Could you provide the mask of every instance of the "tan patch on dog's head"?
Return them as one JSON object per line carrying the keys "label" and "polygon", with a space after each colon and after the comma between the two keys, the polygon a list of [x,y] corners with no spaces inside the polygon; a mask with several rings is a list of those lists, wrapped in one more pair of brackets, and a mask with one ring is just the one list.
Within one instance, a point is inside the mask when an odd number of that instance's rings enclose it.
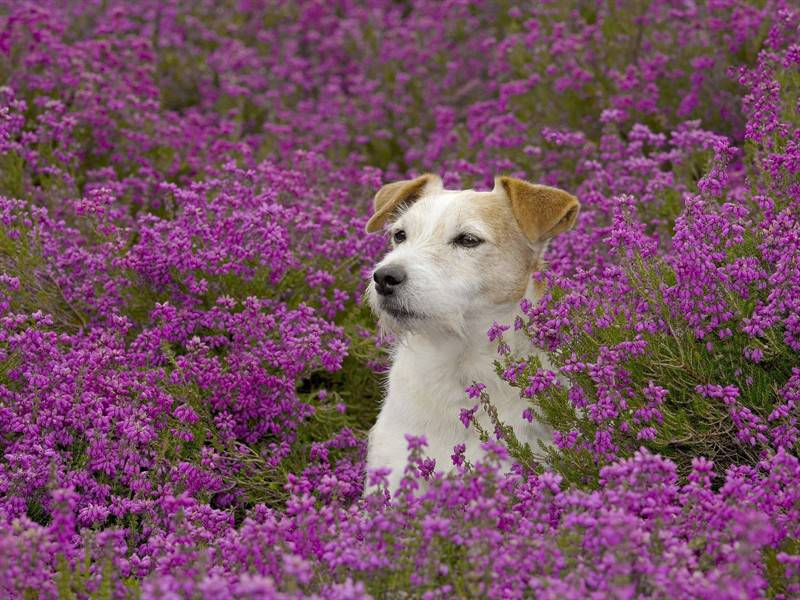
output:
{"label": "tan patch on dog's head", "polygon": [[538,261],[519,225],[507,200],[503,197],[494,193],[477,194],[473,202],[480,217],[488,226],[492,233],[494,243],[498,250],[496,264],[488,265],[483,287],[495,304],[504,304],[521,301],[528,286],[534,267]]}
{"label": "tan patch on dog's head", "polygon": [[442,183],[440,177],[434,174],[426,173],[412,180],[405,180],[384,185],[376,194],[373,201],[374,213],[367,223],[365,229],[369,233],[377,231],[388,221],[401,205],[408,205],[421,197],[426,190],[433,189],[442,189]]}
{"label": "tan patch on dog's head", "polygon": [[544,242],[572,228],[577,218],[580,206],[577,198],[560,189],[542,185],[533,184],[523,180],[502,176],[495,179],[495,192],[502,193],[507,197],[514,215],[522,231],[531,242]]}
{"label": "tan patch on dog's head", "polygon": [[[500,252],[498,264],[489,266],[485,285],[494,303],[517,302],[522,299],[530,282],[532,273],[544,269],[543,253],[549,240],[574,226],[579,209],[579,203],[575,197],[560,189],[539,185],[508,177],[497,177],[494,191],[490,193],[476,193],[473,202],[482,219],[493,232],[494,241]],[[537,280],[534,284],[534,295],[539,298],[544,291],[544,283]]]}

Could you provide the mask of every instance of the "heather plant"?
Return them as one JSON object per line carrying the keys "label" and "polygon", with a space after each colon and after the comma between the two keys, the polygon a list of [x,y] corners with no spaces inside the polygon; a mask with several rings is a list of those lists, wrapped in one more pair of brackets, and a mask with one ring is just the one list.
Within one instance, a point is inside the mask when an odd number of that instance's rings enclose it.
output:
{"label": "heather plant", "polygon": [[[798,13],[783,1],[647,2],[300,2],[70,2],[0,3],[0,592],[7,597],[393,598],[794,597],[800,594],[800,504],[797,411],[800,394],[800,207]],[[382,491],[361,498],[366,476],[379,484],[385,473],[364,474],[364,437],[378,410],[387,353],[360,295],[385,240],[362,234],[371,196],[381,183],[427,170],[440,172],[447,185],[485,187],[500,172],[560,186],[579,196],[583,210],[575,230],[550,244],[543,302],[522,306],[526,319],[494,326],[489,336],[522,327],[558,368],[555,374],[531,356],[498,355],[498,374],[520,390],[520,418],[545,420],[555,428],[553,447],[523,448],[503,423],[481,433],[490,458],[470,465],[456,446],[448,476],[425,455],[425,440],[409,435],[409,463],[399,495],[388,504]],[[493,414],[492,399],[477,381],[465,391],[464,426],[479,409]],[[516,462],[510,473],[499,468],[508,455]]]}
{"label": "heather plant", "polygon": [[[762,115],[748,110],[747,159],[735,161],[736,151],[726,139],[696,132],[695,139],[707,138],[715,150],[706,174],[695,183],[674,186],[675,175],[666,177],[671,194],[682,193],[684,210],[669,220],[650,219],[669,201],[654,178],[648,178],[644,206],[636,205],[630,195],[613,196],[607,207],[611,223],[604,238],[611,251],[609,264],[588,266],[580,275],[552,274],[547,302],[530,308],[528,328],[535,343],[554,351],[555,362],[573,385],[569,389],[554,378],[545,380],[535,360],[519,369],[514,357],[507,357],[504,373],[527,397],[542,396],[538,414],[556,426],[559,451],[552,456],[579,481],[592,469],[636,450],[642,444],[676,460],[682,472],[688,472],[693,458],[701,454],[719,465],[756,464],[765,452],[779,448],[796,451],[795,417],[786,403],[792,403],[797,361],[793,288],[798,280],[795,195],[797,174],[790,161],[766,174],[763,166],[773,160],[774,150],[796,137],[797,119],[781,122],[779,112],[769,127],[787,138],[762,143]],[[739,75],[744,83],[776,86],[786,75],[787,61],[779,59],[786,41],[777,25],[755,68]],[[746,187],[745,172],[768,188],[774,201]],[[778,108],[789,98],[796,102],[796,88],[783,86]],[[672,156],[673,168],[682,161],[679,153]],[[664,244],[664,224],[671,234]]]}

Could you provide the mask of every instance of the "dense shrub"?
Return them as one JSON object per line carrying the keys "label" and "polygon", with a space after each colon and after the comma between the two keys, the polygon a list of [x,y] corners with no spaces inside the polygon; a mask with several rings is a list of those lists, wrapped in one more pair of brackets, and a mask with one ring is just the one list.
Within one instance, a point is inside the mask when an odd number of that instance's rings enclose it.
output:
{"label": "dense shrub", "polygon": [[[452,597],[790,597],[800,593],[800,472],[797,417],[800,400],[800,34],[797,8],[781,1],[534,3],[429,1],[145,2],[0,2],[0,592],[9,597],[279,598]],[[361,296],[369,268],[385,248],[383,238],[363,235],[371,195],[383,181],[424,170],[440,172],[448,185],[485,187],[500,172],[566,187],[580,197],[584,209],[575,230],[550,245],[546,298],[515,324],[551,354],[563,377],[555,377],[532,356],[498,355],[498,373],[521,392],[520,417],[544,419],[555,428],[555,447],[532,448],[483,432],[492,457],[511,455],[519,465],[504,475],[494,458],[472,466],[454,448],[455,475],[444,476],[424,456],[425,441],[409,435],[410,462],[400,495],[389,505],[379,493],[362,499],[364,435],[378,411],[385,355]],[[465,406],[491,411],[491,400],[477,384],[465,391]]]}

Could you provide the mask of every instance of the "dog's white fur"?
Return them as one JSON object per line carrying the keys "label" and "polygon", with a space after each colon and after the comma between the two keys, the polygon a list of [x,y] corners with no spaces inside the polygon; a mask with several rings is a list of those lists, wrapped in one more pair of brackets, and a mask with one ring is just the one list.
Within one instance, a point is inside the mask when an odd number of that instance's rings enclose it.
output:
{"label": "dog's white fur", "polygon": [[[533,224],[520,221],[537,217],[537,206],[519,206],[523,202],[532,202],[524,195],[512,202],[510,185],[532,185],[507,178],[504,186],[499,179],[491,192],[444,189],[438,176],[429,176],[410,201],[400,197],[390,212],[385,209],[386,199],[376,196],[376,214],[387,213],[376,225],[391,221],[391,234],[403,229],[406,239],[394,246],[374,270],[389,264],[403,267],[408,277],[391,297],[378,295],[374,280],[367,289],[368,302],[379,317],[380,326],[397,335],[384,405],[369,435],[367,468],[390,467],[389,488],[394,494],[403,475],[408,453],[405,434],[424,435],[429,443],[425,453],[436,461],[436,469],[452,469],[451,455],[456,444],[466,444],[466,458],[472,462],[481,459],[480,439],[472,427],[466,429],[459,419],[460,409],[472,407],[476,401],[467,397],[465,388],[475,382],[484,383],[501,421],[512,426],[518,439],[538,450],[538,441],[550,442],[552,432],[542,424],[521,419],[525,405],[516,390],[498,378],[492,362],[498,359],[497,342],[490,342],[486,333],[494,322],[512,324],[519,313],[519,303],[523,296],[535,304],[541,295],[530,274],[539,267],[548,239],[571,225],[577,213],[577,201],[563,191],[533,186],[559,193],[575,204],[566,227],[553,229],[557,222]],[[514,354],[525,356],[535,351],[525,333],[511,328],[503,336]],[[461,247],[453,241],[464,232],[476,236],[484,242],[474,247]],[[488,432],[494,429],[481,409],[476,416]],[[564,215],[545,206],[545,218],[561,219]],[[533,231],[552,229],[552,235],[529,232]],[[540,358],[547,364],[547,357],[539,351]]]}

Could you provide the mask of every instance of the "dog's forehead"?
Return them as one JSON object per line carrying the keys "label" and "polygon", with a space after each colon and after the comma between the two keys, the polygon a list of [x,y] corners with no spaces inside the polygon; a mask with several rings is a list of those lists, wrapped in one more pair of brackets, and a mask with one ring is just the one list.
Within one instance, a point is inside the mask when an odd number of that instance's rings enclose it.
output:
{"label": "dog's forehead", "polygon": [[513,225],[514,219],[508,202],[493,192],[480,192],[472,190],[439,190],[422,197],[410,207],[402,217],[403,226],[425,230],[453,229],[469,223],[479,229],[496,232],[501,229],[507,229]]}

